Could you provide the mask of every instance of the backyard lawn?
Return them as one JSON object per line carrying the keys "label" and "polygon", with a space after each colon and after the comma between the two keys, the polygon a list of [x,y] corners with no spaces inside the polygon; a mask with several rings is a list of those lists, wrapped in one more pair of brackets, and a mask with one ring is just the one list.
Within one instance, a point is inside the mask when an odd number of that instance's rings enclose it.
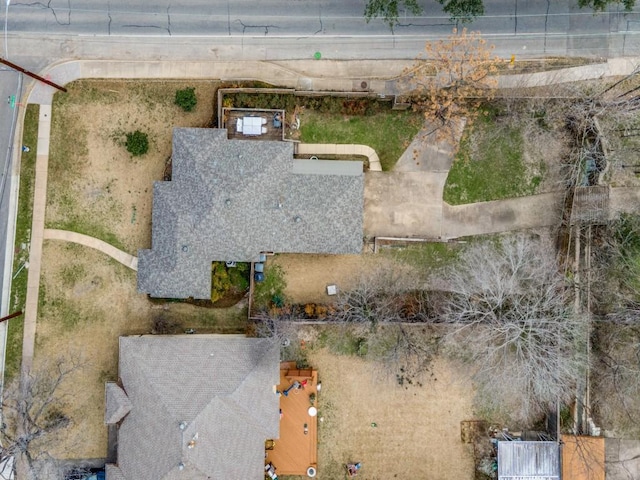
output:
{"label": "backyard lawn", "polygon": [[362,144],[372,147],[377,153],[380,159],[383,170],[391,170],[397,161],[423,125],[423,118],[421,113],[406,111],[402,112],[389,110],[366,116],[352,116],[318,112],[306,109],[301,115],[301,141],[308,143]]}

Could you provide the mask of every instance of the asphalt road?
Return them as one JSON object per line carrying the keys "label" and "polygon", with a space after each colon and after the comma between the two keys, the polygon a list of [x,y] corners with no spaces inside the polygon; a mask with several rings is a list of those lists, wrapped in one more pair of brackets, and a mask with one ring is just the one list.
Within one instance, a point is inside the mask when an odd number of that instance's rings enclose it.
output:
{"label": "asphalt road", "polygon": [[[393,33],[382,20],[375,19],[368,23],[363,19],[364,0],[133,0],[51,0],[45,1],[11,0],[6,18],[2,7],[0,22],[7,25],[7,44],[9,59],[37,72],[54,62],[71,58],[210,60],[278,60],[311,59],[316,52],[329,59],[412,59],[421,52],[425,41],[442,38],[450,34],[453,25],[436,0],[420,0],[425,12],[419,18],[402,14]],[[640,54],[640,6],[627,15],[615,6],[605,13],[598,14],[575,7],[576,0],[485,0],[485,15],[469,25],[469,29],[482,32],[488,42],[495,45],[497,54],[506,57],[514,54],[519,58],[550,56],[585,56],[607,58]],[[0,101],[0,172],[7,173],[14,111]],[[0,269],[4,263],[8,200],[8,186],[3,191],[0,208]],[[17,75],[0,71],[0,100],[17,93]]]}
{"label": "asphalt road", "polygon": [[[6,257],[5,253],[8,224],[10,189],[10,168],[11,164],[10,157],[12,153],[11,148],[16,116],[18,107],[12,108],[9,102],[11,95],[15,95],[18,100],[20,96],[20,85],[19,76],[16,72],[8,70],[0,70],[0,176],[0,291],[2,291],[1,286],[9,280],[3,279]],[[4,315],[8,307],[6,298],[0,297],[0,316]]]}
{"label": "asphalt road", "polygon": [[[98,3],[93,0],[52,0],[47,3],[12,0],[9,9],[9,30],[13,32],[29,32],[53,34],[66,33],[97,35],[129,35],[144,32],[151,34],[203,36],[236,35],[384,35],[392,33],[383,21],[374,19],[368,25],[363,18],[364,0],[235,0],[229,1],[195,0],[162,0],[151,3],[146,0],[110,0]],[[471,25],[472,29],[495,34],[542,33],[568,33],[572,32],[592,33],[633,29],[638,20],[634,15],[622,15],[617,9],[605,14],[594,15],[592,11],[575,7],[575,1],[561,0],[485,0],[485,15],[475,20]],[[394,31],[396,35],[412,34],[435,35],[446,33],[451,30],[451,23],[435,0],[423,0],[424,14],[420,17],[405,16],[401,13],[399,24]]]}
{"label": "asphalt road", "polygon": [[[236,60],[280,60],[309,59],[317,52],[330,59],[412,59],[422,51],[425,40],[443,38],[451,33],[453,25],[435,0],[422,0],[425,14],[421,17],[401,16],[393,34],[383,20],[375,19],[368,23],[363,18],[364,0],[242,0],[224,1],[202,0],[159,0],[150,5],[148,0],[109,0],[98,3],[93,0],[51,0],[47,3],[12,0],[8,10],[8,43],[11,58],[36,71],[57,60],[69,58]],[[576,0],[485,0],[485,14],[467,27],[482,33],[503,57],[582,56],[608,58],[640,53],[640,6],[627,15],[613,7],[609,12],[598,14],[573,6]]]}

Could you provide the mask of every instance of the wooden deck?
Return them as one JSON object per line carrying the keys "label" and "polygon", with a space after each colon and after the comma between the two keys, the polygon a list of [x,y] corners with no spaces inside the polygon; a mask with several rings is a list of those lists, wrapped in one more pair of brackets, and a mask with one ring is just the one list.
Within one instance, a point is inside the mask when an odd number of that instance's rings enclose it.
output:
{"label": "wooden deck", "polygon": [[[284,111],[266,110],[264,111],[252,110],[230,109],[225,111],[223,127],[227,129],[229,139],[258,140],[274,140],[279,141],[283,140],[283,127],[274,127],[273,122],[273,117],[275,113],[280,113],[282,118],[284,118]],[[265,118],[266,122],[265,126],[267,132],[259,135],[246,135],[238,131],[236,127],[238,118],[242,118],[248,116]]]}
{"label": "wooden deck", "polygon": [[[295,362],[282,362],[280,373],[280,384],[277,391],[283,392],[292,385],[295,380],[302,382],[307,379],[307,385],[303,388],[290,390],[287,396],[281,394],[280,399],[281,418],[280,425],[280,438],[275,440],[273,449],[266,451],[265,464],[270,462],[275,466],[277,475],[306,475],[308,467],[313,467],[317,469],[317,416],[309,417],[308,410],[312,406],[309,397],[313,393],[316,397],[313,406],[317,407],[317,371],[311,370],[296,370]],[[307,432],[305,435],[305,423]]]}

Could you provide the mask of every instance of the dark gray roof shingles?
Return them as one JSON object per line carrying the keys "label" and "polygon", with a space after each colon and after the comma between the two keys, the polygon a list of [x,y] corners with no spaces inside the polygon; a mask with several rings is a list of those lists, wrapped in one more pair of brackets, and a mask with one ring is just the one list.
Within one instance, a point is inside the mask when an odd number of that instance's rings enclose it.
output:
{"label": "dark gray roof shingles", "polygon": [[[273,389],[279,381],[279,350],[270,340],[231,336],[203,335],[199,336],[161,336],[121,337],[119,374],[132,406],[119,428],[117,475],[133,480],[166,480],[180,477],[190,479],[223,478],[261,479],[264,474],[264,440],[278,437],[279,425],[278,399]],[[192,439],[196,439],[194,448],[187,447]],[[185,422],[184,430],[180,429],[180,422]],[[184,470],[178,470],[181,462]]]}
{"label": "dark gray roof shingles", "polygon": [[[139,251],[138,289],[155,297],[188,298],[209,298],[211,283],[210,265],[212,261],[254,261],[261,251],[296,253],[360,253],[362,248],[363,196],[364,186],[363,175],[293,174],[293,145],[285,142],[265,141],[228,140],[224,129],[174,129],[173,150],[173,174],[171,182],[156,182],[154,189],[152,224],[152,249]],[[356,169],[362,166],[357,161]]]}

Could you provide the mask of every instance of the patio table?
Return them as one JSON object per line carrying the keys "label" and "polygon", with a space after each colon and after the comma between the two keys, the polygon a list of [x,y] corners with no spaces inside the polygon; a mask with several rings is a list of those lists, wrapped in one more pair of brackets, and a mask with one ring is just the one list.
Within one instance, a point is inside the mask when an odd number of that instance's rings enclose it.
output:
{"label": "patio table", "polygon": [[243,117],[242,122],[242,133],[245,135],[262,135],[262,121],[261,117]]}

